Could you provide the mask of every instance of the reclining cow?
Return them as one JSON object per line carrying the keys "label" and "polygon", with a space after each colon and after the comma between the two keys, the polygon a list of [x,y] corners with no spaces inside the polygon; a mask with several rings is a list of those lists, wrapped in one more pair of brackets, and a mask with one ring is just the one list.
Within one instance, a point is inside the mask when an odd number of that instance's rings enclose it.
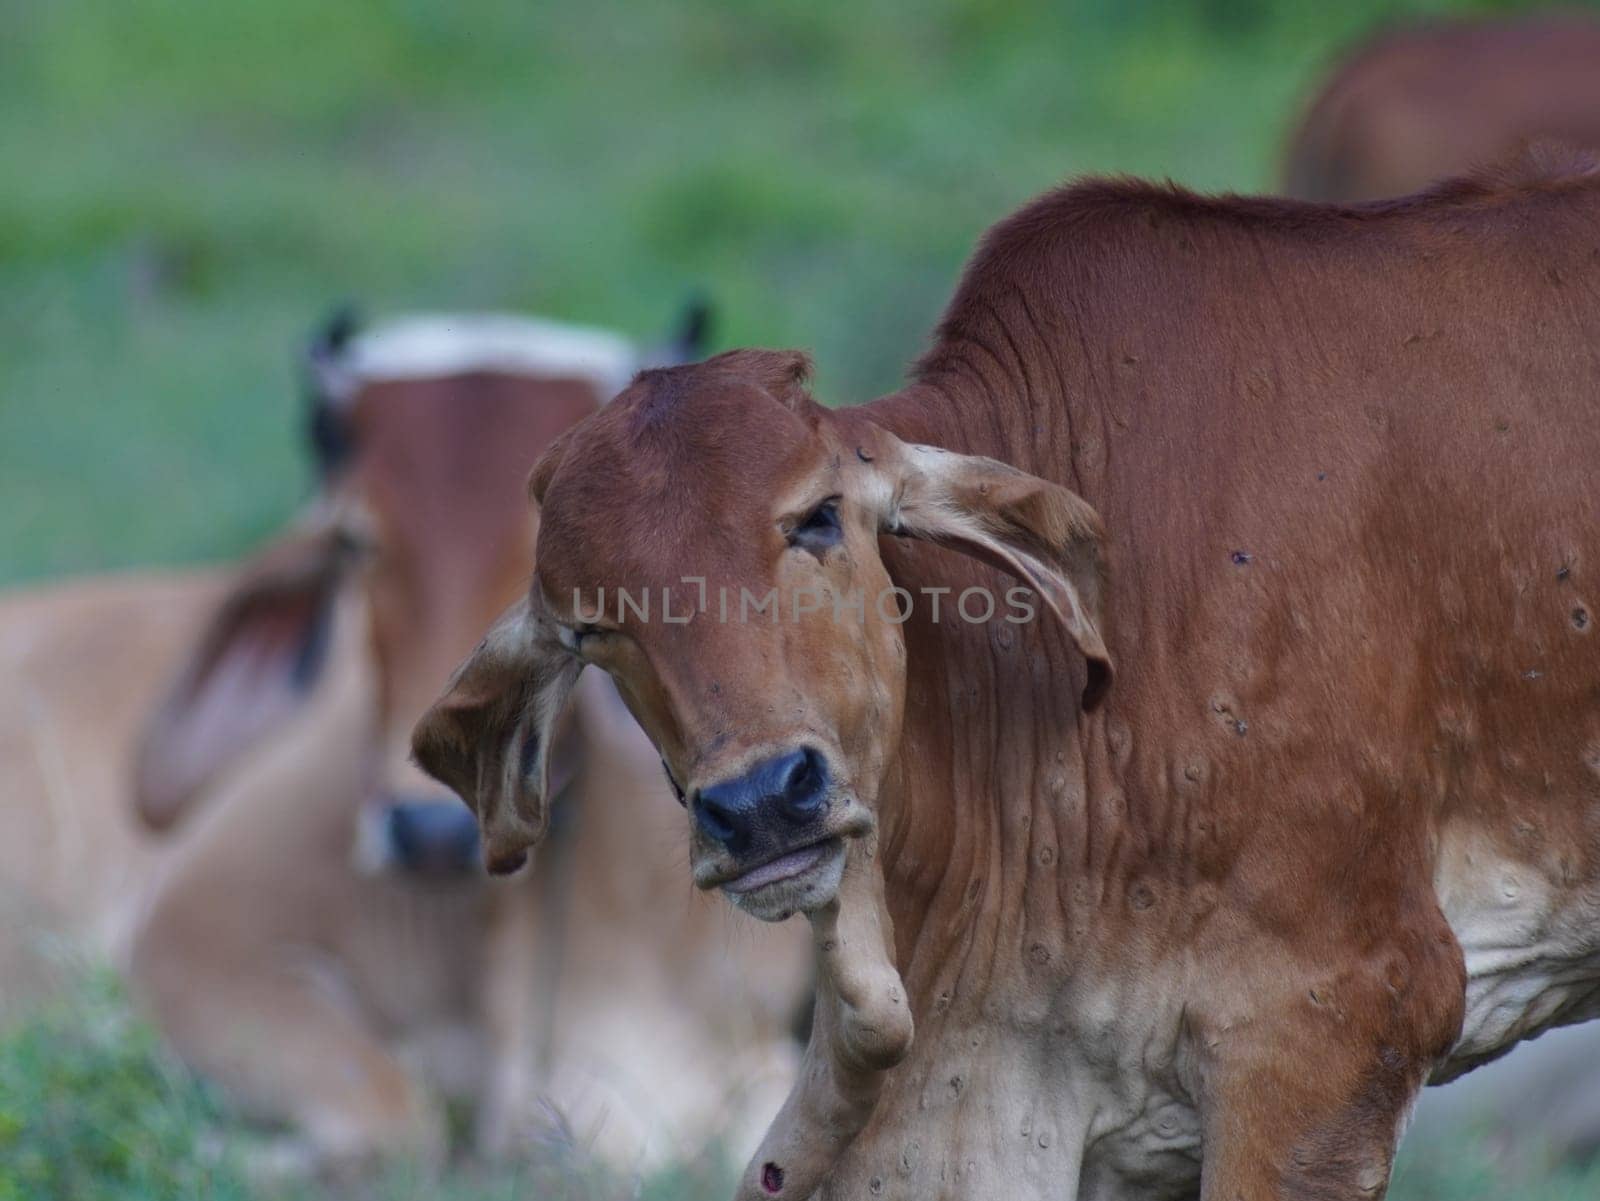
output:
{"label": "reclining cow", "polygon": [[0,798],[0,1020],[36,1003],[60,985],[70,984],[85,960],[123,962],[139,905],[166,847],[137,821],[128,803],[128,769],[143,722],[159,699],[166,677],[192,640],[194,630],[220,602],[228,583],[223,571],[120,573],[16,589],[0,601]]}
{"label": "reclining cow", "polygon": [[1581,13],[1528,13],[1507,18],[1441,21],[1379,32],[1338,64],[1313,100],[1291,138],[1285,159],[1284,185],[1286,193],[1310,200],[1351,202],[1402,196],[1436,181],[1497,161],[1527,142],[1548,141],[1600,150],[1600,21]]}
{"label": "reclining cow", "polygon": [[[556,743],[567,790],[564,830],[541,879],[491,884],[481,874],[472,814],[408,765],[406,732],[487,619],[527,584],[532,536],[523,499],[527,460],[622,385],[640,361],[636,348],[609,334],[505,318],[406,318],[357,335],[341,325],[315,347],[313,430],[326,476],[320,499],[302,523],[244,568],[195,641],[141,745],[135,801],[142,816],[180,840],[133,945],[134,994],[178,1053],[250,1114],[292,1128],[263,1158],[273,1171],[340,1169],[389,1152],[436,1162],[445,1145],[439,1093],[477,1102],[481,1146],[506,1151],[547,1110],[601,1154],[630,1163],[659,1158],[775,1109],[792,1067],[788,1028],[806,973],[801,945],[737,949],[723,914],[660,895],[676,858],[648,810],[663,791],[655,756],[607,688],[590,693]],[[644,888],[657,895],[649,926],[615,921]]]}
{"label": "reclining cow", "polygon": [[1384,1194],[1398,1136],[1422,1085],[1465,1072],[1546,1026],[1588,1018],[1600,1003],[1600,839],[1596,838],[1600,656],[1593,615],[1600,534],[1592,470],[1600,455],[1600,176],[1518,168],[1361,211],[1097,181],[1045,195],[987,233],[906,388],[863,407],[829,411],[809,396],[804,355],[751,349],[640,376],[620,398],[558,440],[534,468],[538,569],[528,595],[497,624],[414,734],[419,762],[475,805],[491,865],[513,867],[547,830],[552,723],[586,663],[607,671],[658,749],[692,822],[692,877],[767,920],[807,914],[820,967],[816,1022],[799,1082],[740,1184],[740,1198],[1341,1198]]}

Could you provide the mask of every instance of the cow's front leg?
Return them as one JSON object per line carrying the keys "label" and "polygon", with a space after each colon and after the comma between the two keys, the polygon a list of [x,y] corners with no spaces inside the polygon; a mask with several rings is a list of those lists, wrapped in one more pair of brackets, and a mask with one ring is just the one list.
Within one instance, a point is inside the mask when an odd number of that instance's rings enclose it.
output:
{"label": "cow's front leg", "polygon": [[1238,1080],[1207,1116],[1201,1201],[1364,1201],[1382,1198],[1386,1193],[1401,1128],[1420,1084],[1403,1088],[1379,1076],[1332,1097],[1310,1080],[1291,1074],[1271,1076],[1256,1072]]}
{"label": "cow's front leg", "polygon": [[1258,1016],[1206,1030],[1201,1102],[1204,1140],[1201,1201],[1369,1201],[1385,1196],[1399,1138],[1426,1076],[1453,1036],[1446,1029],[1458,1008],[1415,1005],[1403,987],[1358,988],[1347,973],[1333,981],[1305,985],[1292,1011],[1274,1020]]}

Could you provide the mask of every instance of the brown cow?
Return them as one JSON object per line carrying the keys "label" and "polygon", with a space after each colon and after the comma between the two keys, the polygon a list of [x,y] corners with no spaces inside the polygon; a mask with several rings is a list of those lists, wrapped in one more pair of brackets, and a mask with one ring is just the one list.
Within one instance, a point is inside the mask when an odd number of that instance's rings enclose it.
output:
{"label": "brown cow", "polygon": [[822,974],[807,1068],[740,1185],[740,1198],[1339,1198],[1383,1194],[1400,1128],[1423,1082],[1460,1074],[1544,1026],[1587,1018],[1600,1004],[1600,647],[1592,614],[1600,573],[1600,177],[1517,170],[1362,210],[1192,194],[1171,187],[1092,182],[1043,196],[988,232],[907,387],[864,407],[830,412],[809,397],[802,354],[748,350],[641,376],[618,400],[565,435],[535,467],[531,490],[541,512],[535,584],[468,661],[414,736],[421,763],[473,801],[492,863],[511,865],[545,830],[549,732],[564,693],[588,662],[610,673],[689,802],[694,879],[765,919],[807,913]]}
{"label": "brown cow", "polygon": [[[384,1151],[437,1160],[445,1132],[436,1091],[477,1102],[481,1145],[502,1151],[546,1105],[597,1151],[629,1161],[660,1158],[775,1105],[787,1080],[787,1029],[806,971],[799,944],[732,954],[726,915],[668,898],[647,929],[614,918],[642,886],[659,895],[676,860],[640,808],[664,794],[656,758],[620,705],[593,693],[560,739],[571,796],[565,833],[542,880],[491,883],[481,876],[472,814],[406,764],[408,730],[487,620],[527,585],[532,535],[523,500],[527,460],[609,396],[639,365],[636,349],[612,335],[507,318],[407,318],[356,336],[338,330],[314,355],[315,431],[328,476],[320,502],[302,524],[245,568],[196,640],[140,750],[136,804],[151,824],[179,826],[180,846],[158,885],[132,951],[134,993],[180,1055],[255,1116],[289,1125],[294,1133],[265,1157],[273,1170],[344,1168]],[[729,1048],[746,1063],[708,1071]],[[672,947],[672,963],[644,951]]]}
{"label": "brown cow", "polygon": [[1287,150],[1284,185],[1287,193],[1307,199],[1348,202],[1404,195],[1436,181],[1501,159],[1526,142],[1547,139],[1600,150],[1600,22],[1584,14],[1543,14],[1502,19],[1435,23],[1378,33],[1340,64],[1309,107]]}

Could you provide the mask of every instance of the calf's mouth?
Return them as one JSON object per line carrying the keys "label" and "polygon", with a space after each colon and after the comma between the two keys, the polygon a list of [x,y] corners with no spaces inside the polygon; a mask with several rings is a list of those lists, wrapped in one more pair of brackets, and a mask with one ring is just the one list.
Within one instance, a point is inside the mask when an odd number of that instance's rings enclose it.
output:
{"label": "calf's mouth", "polygon": [[760,920],[781,921],[798,912],[811,912],[832,902],[837,894],[846,859],[846,839],[839,835],[831,835],[766,858],[754,865],[731,868],[704,886],[721,888],[735,906]]}

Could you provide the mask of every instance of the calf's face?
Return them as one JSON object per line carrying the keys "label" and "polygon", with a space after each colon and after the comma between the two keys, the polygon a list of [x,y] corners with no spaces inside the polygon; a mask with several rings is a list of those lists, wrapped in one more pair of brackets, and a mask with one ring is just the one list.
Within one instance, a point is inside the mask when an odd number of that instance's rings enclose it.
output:
{"label": "calf's face", "polygon": [[838,893],[850,841],[873,831],[879,789],[900,737],[905,700],[904,615],[920,599],[895,587],[878,549],[882,535],[929,539],[974,555],[1014,576],[1023,594],[994,598],[993,613],[1032,611],[1061,623],[1090,662],[1086,703],[1094,704],[1109,680],[1110,663],[1098,628],[1102,565],[1099,519],[1087,504],[1065,489],[991,460],[904,443],[860,414],[823,410],[805,392],[806,359],[793,353],[741,351],[693,366],[643,373],[620,398],[558,440],[535,467],[529,489],[539,511],[538,570],[528,595],[503,616],[416,729],[417,762],[472,803],[482,827],[491,868],[514,869],[545,830],[552,727],[578,674],[589,663],[606,670],[656,747],[692,823],[692,875],[701,888],[720,887],[746,911],[770,921],[828,906]]}

